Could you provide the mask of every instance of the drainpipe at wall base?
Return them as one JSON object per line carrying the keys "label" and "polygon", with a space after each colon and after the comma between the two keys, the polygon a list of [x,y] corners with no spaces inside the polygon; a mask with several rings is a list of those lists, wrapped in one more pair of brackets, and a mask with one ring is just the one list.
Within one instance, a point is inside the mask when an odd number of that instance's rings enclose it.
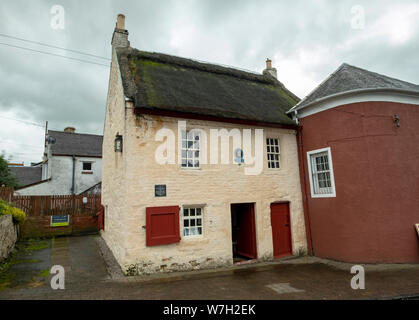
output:
{"label": "drainpipe at wall base", "polygon": [[71,194],[74,195],[75,193],[75,164],[76,158],[74,154],[72,157],[73,162],[72,173],[72,181]]}
{"label": "drainpipe at wall base", "polygon": [[300,181],[303,199],[303,206],[305,222],[306,231],[306,235],[308,247],[308,254],[314,256],[313,240],[311,234],[311,227],[309,214],[308,203],[308,196],[306,190],[307,185],[306,182],[306,178],[304,166],[304,158],[303,147],[302,130],[303,128],[300,124],[297,129],[297,135],[298,153],[299,161]]}

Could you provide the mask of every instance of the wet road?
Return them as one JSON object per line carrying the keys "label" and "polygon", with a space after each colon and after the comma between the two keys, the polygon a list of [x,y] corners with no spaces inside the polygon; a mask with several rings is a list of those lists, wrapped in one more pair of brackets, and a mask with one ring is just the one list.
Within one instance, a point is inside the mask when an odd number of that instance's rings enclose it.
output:
{"label": "wet road", "polygon": [[[419,295],[419,266],[399,267],[367,268],[365,278],[366,290],[353,290],[349,284],[354,275],[350,273],[350,266],[344,264],[324,263],[309,257],[290,260],[279,263],[249,266],[239,269],[223,269],[218,272],[198,272],[174,274],[157,278],[116,276],[110,272],[111,268],[105,261],[99,248],[97,236],[86,236],[82,237],[60,238],[38,242],[20,243],[21,249],[15,258],[15,262],[6,273],[0,277],[0,299],[212,299],[374,299]],[[50,276],[47,271],[54,264],[62,265],[65,269],[65,290],[52,290],[50,284]]]}

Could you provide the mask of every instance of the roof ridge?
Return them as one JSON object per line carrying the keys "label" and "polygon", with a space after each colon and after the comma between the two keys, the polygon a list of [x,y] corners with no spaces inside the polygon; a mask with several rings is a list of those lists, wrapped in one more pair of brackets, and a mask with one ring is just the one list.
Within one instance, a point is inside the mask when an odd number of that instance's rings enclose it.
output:
{"label": "roof ridge", "polygon": [[50,132],[54,132],[72,135],[85,135],[94,136],[103,137],[103,135],[94,134],[88,133],[80,133],[74,132],[74,133],[62,131],[54,130],[48,130],[48,134]]}
{"label": "roof ridge", "polygon": [[164,63],[197,70],[207,72],[226,75],[251,81],[255,81],[278,86],[283,85],[280,81],[273,77],[265,74],[243,69],[236,67],[202,61],[195,59],[182,57],[165,53],[145,51],[130,47],[128,48],[118,48],[115,50],[123,52],[128,50],[128,56],[133,54],[147,60],[156,61]]}

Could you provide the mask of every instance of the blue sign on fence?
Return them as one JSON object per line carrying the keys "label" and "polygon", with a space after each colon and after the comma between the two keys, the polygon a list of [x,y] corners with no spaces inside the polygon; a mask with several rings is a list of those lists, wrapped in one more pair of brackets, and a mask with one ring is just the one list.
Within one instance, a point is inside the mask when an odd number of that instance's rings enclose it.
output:
{"label": "blue sign on fence", "polygon": [[69,215],[57,215],[55,216],[51,216],[51,227],[55,227],[68,226],[69,224]]}

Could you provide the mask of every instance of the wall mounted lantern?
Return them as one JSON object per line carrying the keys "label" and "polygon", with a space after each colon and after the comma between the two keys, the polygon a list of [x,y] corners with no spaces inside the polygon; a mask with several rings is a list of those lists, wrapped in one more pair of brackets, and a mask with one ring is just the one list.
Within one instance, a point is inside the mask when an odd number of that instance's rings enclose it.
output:
{"label": "wall mounted lantern", "polygon": [[116,135],[114,146],[115,152],[122,152],[122,146],[123,142],[122,135]]}

